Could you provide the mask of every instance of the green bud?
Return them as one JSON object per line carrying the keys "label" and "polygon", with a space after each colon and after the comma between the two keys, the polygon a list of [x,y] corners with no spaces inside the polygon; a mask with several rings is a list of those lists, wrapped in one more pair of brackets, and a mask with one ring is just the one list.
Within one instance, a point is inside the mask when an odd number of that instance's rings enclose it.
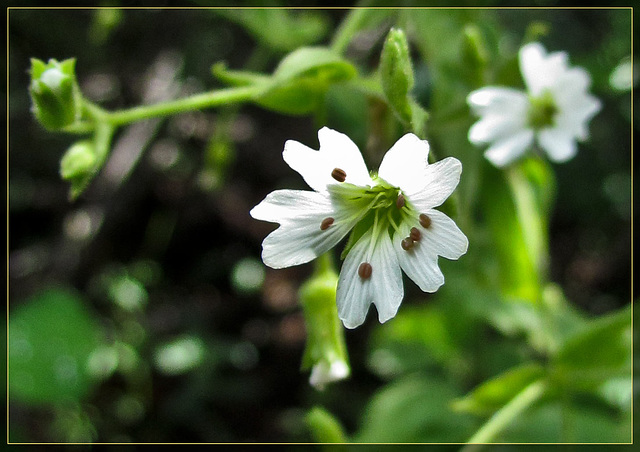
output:
{"label": "green bud", "polygon": [[92,172],[95,166],[97,159],[93,142],[89,140],[83,140],[75,143],[68,149],[62,158],[60,164],[60,174],[63,179],[68,180],[77,180],[86,176]]}
{"label": "green bud", "polygon": [[396,114],[405,122],[410,122],[412,118],[411,109],[408,95],[414,84],[414,78],[408,43],[405,35],[402,30],[392,28],[389,32],[383,47],[380,63],[380,72],[382,88],[386,97]]}
{"label": "green bud", "polygon": [[80,94],[75,75],[75,59],[69,59],[59,62],[52,58],[46,65],[43,61],[33,58],[31,62],[31,76],[30,93],[33,105],[32,109],[39,122],[46,128],[50,130],[57,130],[74,123],[80,116],[81,111],[80,104]]}
{"label": "green bud", "polygon": [[307,343],[302,362],[302,370],[311,369],[310,383],[316,388],[321,389],[328,383],[346,378],[350,372],[346,351],[343,328],[338,317],[336,302],[336,293],[338,276],[331,262],[330,254],[325,254],[316,260],[316,270],[309,280],[300,288],[299,294],[304,313],[307,332]]}

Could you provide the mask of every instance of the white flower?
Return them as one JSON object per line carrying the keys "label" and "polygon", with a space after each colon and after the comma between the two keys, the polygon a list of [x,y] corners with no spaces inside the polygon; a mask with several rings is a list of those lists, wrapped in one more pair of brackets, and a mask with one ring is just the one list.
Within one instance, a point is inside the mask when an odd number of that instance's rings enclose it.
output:
{"label": "white flower", "polygon": [[519,54],[519,64],[528,93],[509,88],[488,86],[470,93],[467,100],[473,112],[482,118],[469,129],[468,139],[475,144],[491,143],[484,156],[495,165],[503,167],[519,157],[536,141],[554,162],[562,162],[572,158],[577,152],[576,140],[582,141],[588,138],[587,122],[602,108],[599,100],[589,94],[590,75],[580,67],[569,68],[567,54],[563,52],[547,53],[540,43],[530,43],[521,48]]}
{"label": "white flower", "polygon": [[445,281],[437,263],[438,255],[455,260],[467,251],[468,239],[450,218],[434,209],[446,200],[458,184],[461,172],[461,163],[451,156],[433,164],[427,164],[429,144],[411,133],[404,136],[384,155],[378,174],[369,174],[359,149],[346,135],[325,127],[318,132],[320,150],[316,151],[293,140],[286,141],[283,154],[284,160],[299,173],[314,191],[278,190],[271,193],[249,213],[256,219],[279,223],[280,227],[267,236],[263,242],[262,260],[271,268],[283,268],[308,262],[337,245],[349,232],[353,231],[347,246],[348,253],[343,264],[337,287],[337,304],[340,319],[347,328],[355,328],[364,322],[370,303],[375,304],[381,323],[395,316],[403,297],[402,269],[424,292],[435,292]]}

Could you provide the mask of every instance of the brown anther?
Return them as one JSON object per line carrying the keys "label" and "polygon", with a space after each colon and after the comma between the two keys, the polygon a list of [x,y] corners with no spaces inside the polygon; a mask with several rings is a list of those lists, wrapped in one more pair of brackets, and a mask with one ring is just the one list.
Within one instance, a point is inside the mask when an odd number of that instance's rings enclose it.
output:
{"label": "brown anther", "polygon": [[425,214],[420,214],[419,219],[421,226],[427,229],[430,227],[432,222],[430,218]]}
{"label": "brown anther", "polygon": [[411,237],[407,237],[401,241],[401,247],[406,251],[410,250],[414,246],[414,242],[412,238]]}
{"label": "brown anther", "polygon": [[339,182],[343,182],[346,180],[346,176],[347,176],[345,171],[339,168],[334,168],[331,174],[331,175],[335,180]]}
{"label": "brown anther", "polygon": [[365,280],[370,278],[372,274],[372,265],[366,262],[362,262],[364,263],[361,263],[358,269],[358,275],[359,275],[361,279]]}
{"label": "brown anther", "polygon": [[399,194],[396,201],[396,205],[398,209],[401,209],[405,204],[405,199],[403,195],[401,194]]}
{"label": "brown anther", "polygon": [[410,231],[410,238],[414,241],[419,241],[421,237],[421,233],[420,232],[416,227],[412,227]]}
{"label": "brown anther", "polygon": [[325,230],[329,228],[334,222],[335,221],[334,218],[330,217],[323,219],[320,226],[320,230],[324,231]]}

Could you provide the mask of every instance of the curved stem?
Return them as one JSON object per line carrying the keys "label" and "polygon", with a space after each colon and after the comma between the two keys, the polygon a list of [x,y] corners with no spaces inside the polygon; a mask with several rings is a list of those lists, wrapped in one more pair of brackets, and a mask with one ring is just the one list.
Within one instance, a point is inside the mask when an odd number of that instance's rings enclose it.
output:
{"label": "curved stem", "polygon": [[358,32],[362,24],[367,17],[370,11],[367,7],[368,7],[374,2],[370,0],[363,0],[357,7],[351,10],[338,29],[331,44],[331,49],[338,54],[342,54],[346,49],[354,35]]}
{"label": "curved stem", "polygon": [[475,445],[479,443],[489,443],[511,422],[544,394],[545,388],[544,380],[536,380],[525,388],[519,393],[508,403],[493,415],[467,442],[469,444],[461,450],[467,452],[476,449]]}
{"label": "curved stem", "polygon": [[227,105],[250,100],[260,93],[263,87],[259,86],[250,86],[224,89],[203,93],[180,99],[149,105],[140,106],[118,111],[108,112],[89,102],[85,101],[85,109],[90,115],[115,127],[134,122],[151,118],[172,115],[184,112],[198,110],[223,105]]}

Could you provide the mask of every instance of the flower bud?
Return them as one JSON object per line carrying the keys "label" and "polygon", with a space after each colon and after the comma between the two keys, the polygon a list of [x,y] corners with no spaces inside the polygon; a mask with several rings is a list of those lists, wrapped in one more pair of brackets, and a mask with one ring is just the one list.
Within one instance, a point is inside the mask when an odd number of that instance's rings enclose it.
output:
{"label": "flower bud", "polygon": [[62,158],[60,164],[60,174],[63,179],[68,180],[77,180],[86,176],[93,170],[97,159],[93,142],[89,140],[84,140],[73,144],[66,152]]}
{"label": "flower bud", "polygon": [[46,65],[43,61],[33,58],[31,62],[31,76],[30,93],[33,105],[32,109],[39,122],[46,128],[50,130],[57,130],[74,123],[79,117],[81,112],[80,101],[80,94],[75,75],[75,59],[69,59],[59,62],[52,58]]}
{"label": "flower bud", "polygon": [[323,389],[326,384],[346,378],[350,372],[346,351],[343,329],[337,313],[336,298],[336,292],[338,276],[331,264],[329,255],[323,255],[317,262],[318,266],[312,276],[301,288],[299,294],[304,313],[307,332],[307,343],[303,358],[302,366],[304,370],[311,369],[310,384],[319,389]]}
{"label": "flower bud", "polygon": [[408,45],[405,34],[402,30],[392,28],[389,33],[383,47],[380,63],[380,72],[382,87],[386,97],[392,107],[404,122],[410,122],[412,117],[410,103],[408,97],[409,92],[413,86],[414,82],[413,70]]}

